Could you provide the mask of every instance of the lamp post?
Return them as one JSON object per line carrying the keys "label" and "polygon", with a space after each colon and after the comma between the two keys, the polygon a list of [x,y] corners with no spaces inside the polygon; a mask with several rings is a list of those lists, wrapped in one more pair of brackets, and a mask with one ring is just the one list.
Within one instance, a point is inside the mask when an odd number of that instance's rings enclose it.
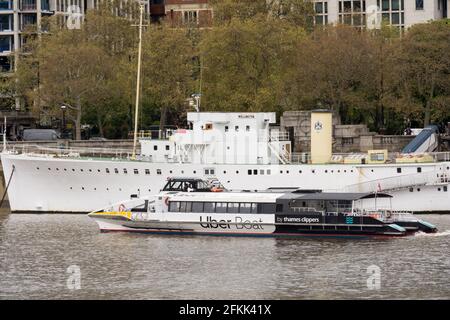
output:
{"label": "lamp post", "polygon": [[65,105],[63,105],[60,107],[62,111],[62,120],[61,137],[63,138],[65,134],[65,126],[66,128],[65,119],[65,112],[67,108]]}

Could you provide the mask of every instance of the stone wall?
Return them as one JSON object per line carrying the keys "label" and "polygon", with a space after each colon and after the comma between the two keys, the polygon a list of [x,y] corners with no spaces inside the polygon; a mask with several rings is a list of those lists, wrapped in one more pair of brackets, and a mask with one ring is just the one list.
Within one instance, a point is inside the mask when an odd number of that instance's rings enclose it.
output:
{"label": "stone wall", "polygon": [[[370,132],[366,124],[346,125],[341,124],[338,114],[333,113],[333,153],[365,152],[369,150],[380,149],[386,149],[390,152],[400,152],[415,136],[391,135],[379,135],[374,132]],[[310,125],[311,111],[285,111],[280,120],[281,129],[288,131],[291,136],[291,140],[293,144],[293,152],[310,152]]]}

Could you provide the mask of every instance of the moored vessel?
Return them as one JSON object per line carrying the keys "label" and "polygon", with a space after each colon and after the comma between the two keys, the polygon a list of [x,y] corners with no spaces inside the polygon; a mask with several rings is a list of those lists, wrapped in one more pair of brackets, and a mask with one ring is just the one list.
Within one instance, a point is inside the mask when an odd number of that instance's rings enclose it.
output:
{"label": "moored vessel", "polygon": [[[137,198],[116,204],[89,214],[98,224],[102,232],[116,231],[173,234],[283,237],[308,236],[335,237],[399,237],[420,231],[429,233],[437,231],[436,227],[407,213],[395,213],[387,209],[379,209],[378,204],[385,204],[393,197],[385,193],[332,193],[315,190],[294,190],[287,192],[268,190],[260,192],[229,192],[220,188],[208,188],[206,183],[199,179],[170,179],[160,194],[151,197]],[[372,210],[364,209],[372,205]]]}

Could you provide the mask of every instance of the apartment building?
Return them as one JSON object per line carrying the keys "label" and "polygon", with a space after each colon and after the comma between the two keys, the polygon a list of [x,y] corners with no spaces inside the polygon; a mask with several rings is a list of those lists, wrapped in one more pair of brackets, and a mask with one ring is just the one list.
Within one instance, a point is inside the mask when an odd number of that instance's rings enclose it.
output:
{"label": "apartment building", "polygon": [[208,4],[208,0],[150,0],[150,13],[152,21],[157,21],[164,19],[175,27],[187,25],[192,25],[200,27],[208,27],[212,25],[213,12],[212,7]]}
{"label": "apartment building", "polygon": [[450,6],[450,0],[342,0],[314,0],[316,14],[314,19],[316,24],[346,24],[362,28],[379,28],[384,23],[404,29],[416,24],[449,17],[448,16],[448,9]]}

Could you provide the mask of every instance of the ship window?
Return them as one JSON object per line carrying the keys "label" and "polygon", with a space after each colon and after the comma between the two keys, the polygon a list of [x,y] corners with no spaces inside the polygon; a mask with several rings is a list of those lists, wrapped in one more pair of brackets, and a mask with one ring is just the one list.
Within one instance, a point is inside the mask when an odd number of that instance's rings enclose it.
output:
{"label": "ship window", "polygon": [[282,172],[284,171],[280,170],[280,174],[284,173]]}
{"label": "ship window", "polygon": [[251,203],[241,203],[240,206],[240,211],[238,212],[243,213],[251,213]]}
{"label": "ship window", "polygon": [[211,130],[213,127],[212,123],[206,123],[205,126],[205,130]]}
{"label": "ship window", "polygon": [[35,168],[38,170],[39,170],[39,167]]}
{"label": "ship window", "polygon": [[117,175],[119,172],[117,168],[114,169],[114,170]]}
{"label": "ship window", "polygon": [[441,188],[436,189],[439,191],[441,191]]}
{"label": "ship window", "polygon": [[125,167],[123,170],[124,175],[125,174],[127,174],[127,169]]}
{"label": "ship window", "polygon": [[134,174],[139,174],[139,173],[138,169],[134,169]]}
{"label": "ship window", "polygon": [[214,212],[214,207],[215,203],[207,202],[205,202],[204,205],[204,212],[210,213]]}
{"label": "ship window", "polygon": [[149,169],[145,169],[145,174],[148,175],[150,174],[150,170]]}
{"label": "ship window", "polygon": [[205,203],[201,202],[193,202],[192,205],[192,212],[203,212],[203,204]]}
{"label": "ship window", "polygon": [[246,129],[247,132],[250,131],[250,126],[248,125],[247,124]]}
{"label": "ship window", "polygon": [[169,173],[172,174],[172,170],[170,170]]}
{"label": "ship window", "polygon": [[447,186],[444,186],[443,189],[444,192],[447,192],[448,188]]}
{"label": "ship window", "polygon": [[417,191],[420,192],[422,190],[419,188],[417,188]]}
{"label": "ship window", "polygon": [[215,212],[218,213],[226,213],[227,211],[227,203],[217,202],[216,204],[216,208]]}
{"label": "ship window", "polygon": [[402,172],[401,168],[397,168],[397,173],[401,173]]}
{"label": "ship window", "polygon": [[413,188],[409,188],[409,192],[413,192],[415,190]]}
{"label": "ship window", "polygon": [[205,171],[204,169],[205,175],[209,175],[209,169],[205,169]]}
{"label": "ship window", "polygon": [[157,145],[154,145],[154,151],[157,151],[158,147]]}
{"label": "ship window", "polygon": [[92,169],[89,169],[89,172],[92,172]]}
{"label": "ship window", "polygon": [[49,172],[51,169],[52,168],[48,168]]}
{"label": "ship window", "polygon": [[238,213],[239,211],[239,203],[228,203],[228,208],[227,212],[230,213]]}
{"label": "ship window", "polygon": [[64,168],[64,171],[67,171],[67,168]]}
{"label": "ship window", "polygon": [[270,175],[271,174],[271,170],[269,168],[267,171],[267,175]]}
{"label": "ship window", "polygon": [[229,131],[229,127],[227,126],[225,126],[225,132],[228,132]]}
{"label": "ship window", "polygon": [[289,170],[287,170],[286,173],[289,174]]}
{"label": "ship window", "polygon": [[422,168],[420,167],[418,167],[417,170],[418,173],[421,173],[422,172]]}
{"label": "ship window", "polygon": [[251,212],[253,213],[257,213],[257,204],[256,203],[252,203],[251,206]]}
{"label": "ship window", "polygon": [[283,212],[283,204],[276,204],[276,212],[278,213]]}
{"label": "ship window", "polygon": [[56,168],[56,171],[59,171],[59,168]]}
{"label": "ship window", "polygon": [[99,169],[96,170],[100,173],[102,171]]}
{"label": "ship window", "polygon": [[303,173],[302,172],[302,170],[299,170],[299,174]]}
{"label": "ship window", "polygon": [[161,169],[157,169],[157,174],[160,175],[161,175],[162,171],[161,173]]}
{"label": "ship window", "polygon": [[248,171],[248,175],[252,175],[252,170],[250,168]]}
{"label": "ship window", "polygon": [[194,169],[193,174],[196,174],[196,171]]}
{"label": "ship window", "polygon": [[170,146],[168,145],[165,146],[166,150],[170,150]]}
{"label": "ship window", "polygon": [[215,170],[213,169],[211,169],[210,172],[211,175],[214,175],[215,174]]}
{"label": "ship window", "polygon": [[82,172],[85,170],[81,169],[79,170]]}
{"label": "ship window", "polygon": [[75,172],[75,169],[72,168],[72,171]]}
{"label": "ship window", "polygon": [[258,170],[256,169],[254,169],[253,172],[254,175],[257,175],[258,174]]}
{"label": "ship window", "polygon": [[236,171],[236,174],[239,174],[239,171]]}
{"label": "ship window", "polygon": [[108,173],[109,175],[110,171],[109,168],[107,168],[105,169],[106,173]]}
{"label": "ship window", "polygon": [[260,175],[264,175],[265,170],[264,172],[264,170],[260,170]]}
{"label": "ship window", "polygon": [[235,131],[238,132],[239,130],[239,126],[235,126]]}

